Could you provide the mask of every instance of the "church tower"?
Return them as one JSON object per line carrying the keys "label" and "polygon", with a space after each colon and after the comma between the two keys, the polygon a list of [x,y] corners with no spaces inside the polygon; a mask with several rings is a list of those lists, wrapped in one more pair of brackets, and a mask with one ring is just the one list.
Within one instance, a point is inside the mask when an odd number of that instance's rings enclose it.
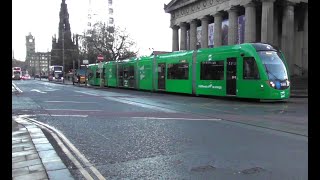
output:
{"label": "church tower", "polygon": [[59,15],[58,36],[58,40],[55,35],[52,39],[52,52],[51,50],[52,65],[63,65],[63,59],[62,55],[63,49],[62,43],[64,43],[64,57],[65,71],[67,71],[72,68],[73,59],[74,60],[76,60],[76,54],[77,46],[76,46],[74,41],[74,37],[71,37],[71,28],[69,20],[69,15],[67,7],[65,0],[62,0]]}
{"label": "church tower", "polygon": [[33,60],[32,56],[33,57],[35,53],[35,38],[31,35],[31,31],[26,37],[26,58],[25,60],[27,65],[30,66],[31,62]]}

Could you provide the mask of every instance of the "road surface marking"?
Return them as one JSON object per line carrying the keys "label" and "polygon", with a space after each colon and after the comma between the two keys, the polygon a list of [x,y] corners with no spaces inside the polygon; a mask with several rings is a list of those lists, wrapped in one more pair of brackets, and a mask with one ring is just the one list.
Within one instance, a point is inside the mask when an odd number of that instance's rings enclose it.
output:
{"label": "road surface marking", "polygon": [[13,83],[12,84],[16,90],[20,92],[20,93],[24,92]]}
{"label": "road surface marking", "polygon": [[51,111],[104,111],[102,110],[87,110],[73,109],[46,109],[44,110]]}
{"label": "road surface marking", "polygon": [[101,96],[93,93],[79,91],[73,91],[76,92],[81,93],[94,96]]}
{"label": "road surface marking", "polygon": [[131,117],[134,118],[138,118],[149,119],[153,119],[166,120],[170,119],[177,120],[175,119],[188,120],[199,120],[214,121],[221,121],[222,119],[215,118],[205,119],[188,118],[173,118],[167,117],[163,118],[155,117]]}
{"label": "road surface marking", "polygon": [[154,109],[170,113],[174,113],[178,111],[176,111],[172,110],[156,106],[152,105],[145,104],[131,101],[121,99],[117,98],[109,97],[105,97],[105,99],[118,102],[128,104],[142,107],[151,109],[155,110]]}
{"label": "road surface marking", "polygon": [[45,101],[43,102],[54,103],[97,103],[95,102],[86,102],[72,101]]}
{"label": "road surface marking", "polygon": [[38,115],[43,116],[47,116],[62,117],[88,117],[88,115],[65,115],[51,114],[35,114]]}
{"label": "road surface marking", "polygon": [[43,92],[39,90],[35,89],[33,89],[29,91],[33,91],[41,93],[46,93],[48,92]]}
{"label": "road surface marking", "polygon": [[[34,120],[35,119],[25,118],[30,121],[31,121],[39,126],[43,127],[45,129],[50,132],[51,136],[52,135],[64,152],[68,157],[76,166],[80,171],[86,179],[94,180],[93,179],[91,175],[90,175],[86,169],[84,169],[80,162],[76,159],[78,158],[79,158],[85,166],[83,166],[87,168],[89,167],[90,169],[96,177],[100,180],[105,180],[105,179],[101,174],[79,151],[60,131],[44,123]],[[75,158],[72,154],[68,149],[69,147],[76,156],[77,158]]]}

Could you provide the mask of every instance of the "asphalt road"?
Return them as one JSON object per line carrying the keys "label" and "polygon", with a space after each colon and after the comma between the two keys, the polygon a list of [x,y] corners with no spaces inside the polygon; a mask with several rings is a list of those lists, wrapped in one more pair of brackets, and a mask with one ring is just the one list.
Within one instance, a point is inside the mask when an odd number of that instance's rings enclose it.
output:
{"label": "asphalt road", "polygon": [[[308,98],[292,98],[288,102],[266,103],[218,98],[198,97],[183,95],[147,92],[112,88],[101,90],[47,82],[35,80],[27,81],[12,81],[24,92],[17,95],[13,93],[13,113],[34,115],[37,120],[52,126],[61,131],[100,172],[107,179],[308,179]],[[81,179],[78,170],[68,164],[71,172],[77,179]]]}

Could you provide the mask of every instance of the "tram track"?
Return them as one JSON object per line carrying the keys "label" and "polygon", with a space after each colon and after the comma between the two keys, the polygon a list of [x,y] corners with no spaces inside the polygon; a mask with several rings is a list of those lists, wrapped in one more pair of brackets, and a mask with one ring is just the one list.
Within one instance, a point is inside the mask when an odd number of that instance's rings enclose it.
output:
{"label": "tram track", "polygon": [[[165,106],[157,105],[149,103],[141,102],[142,101],[131,100],[122,98],[118,97],[120,98],[104,98],[106,99],[119,102],[124,103],[131,104],[135,105],[139,104],[143,106],[155,107],[157,109],[162,109],[162,110],[166,109],[169,111],[174,111],[178,113],[188,113],[196,115],[207,118],[220,119],[222,120],[220,122],[226,121],[226,122],[244,125],[254,127],[260,128],[268,130],[271,130],[283,133],[292,134],[290,135],[295,135],[308,138],[308,135],[307,135],[300,133],[290,131],[286,131],[286,130],[269,127],[259,125],[255,124],[249,123],[233,120],[229,118],[223,118],[211,115],[198,113],[193,111],[183,110],[180,108],[175,108],[171,107],[169,108]],[[228,113],[230,114],[230,112],[226,112],[222,110],[218,110],[206,107],[198,106],[191,105],[191,106],[199,108],[204,110],[208,110],[216,111],[224,113]],[[180,104],[174,103],[177,105],[184,106],[189,106],[190,108],[190,105],[185,104]],[[238,115],[235,113],[231,113],[233,115]]]}

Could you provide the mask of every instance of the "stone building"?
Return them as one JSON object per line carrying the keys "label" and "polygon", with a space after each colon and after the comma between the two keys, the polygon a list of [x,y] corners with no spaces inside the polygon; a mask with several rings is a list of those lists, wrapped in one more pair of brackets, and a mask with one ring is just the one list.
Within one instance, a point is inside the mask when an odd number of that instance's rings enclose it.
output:
{"label": "stone building", "polygon": [[248,42],[263,42],[271,44],[280,48],[283,52],[287,60],[290,70],[291,76],[307,76],[308,68],[308,0],[173,0],[163,7],[165,12],[171,14],[170,26],[172,29],[172,51],[185,50],[192,50],[200,48],[216,47],[223,45],[230,45]]}
{"label": "stone building", "polygon": [[65,71],[66,72],[73,68],[73,61],[77,62],[78,57],[77,46],[76,41],[77,43],[76,36],[71,36],[71,29],[69,21],[69,15],[67,7],[67,5],[64,0],[62,0],[59,16],[60,20],[59,19],[58,38],[57,40],[56,35],[52,38],[52,48],[51,53],[52,61],[52,65],[63,65],[63,61],[64,61]]}
{"label": "stone building", "polygon": [[34,38],[30,32],[29,35],[26,36],[26,64],[28,72],[29,72],[33,75],[34,74],[38,74],[47,75],[48,73],[48,66],[50,66],[51,58],[51,53],[49,52],[36,52],[35,49],[35,36]]}

